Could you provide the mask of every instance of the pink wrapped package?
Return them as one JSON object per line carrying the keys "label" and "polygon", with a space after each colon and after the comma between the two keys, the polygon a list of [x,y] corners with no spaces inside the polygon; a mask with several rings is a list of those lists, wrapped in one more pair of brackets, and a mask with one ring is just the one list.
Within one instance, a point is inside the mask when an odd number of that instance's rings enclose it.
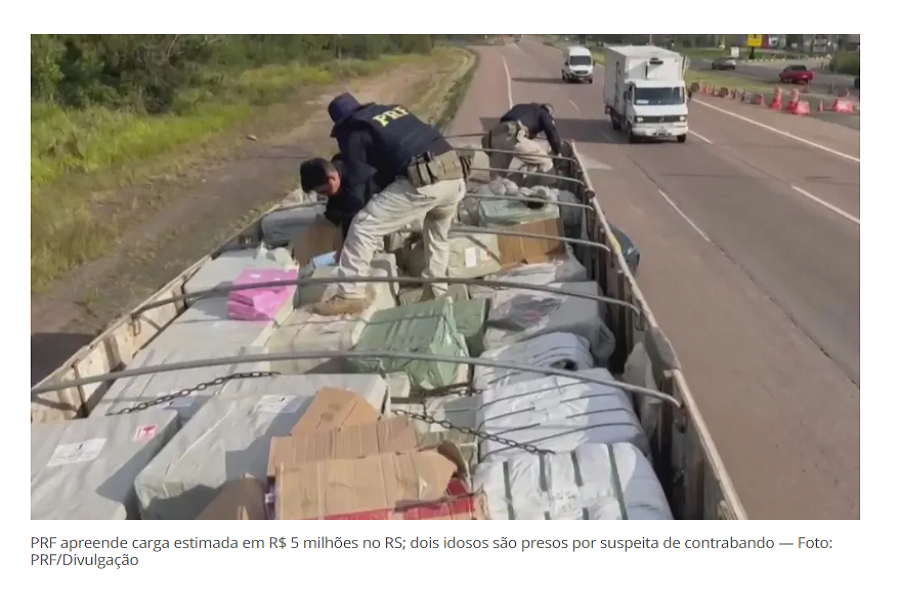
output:
{"label": "pink wrapped package", "polygon": [[[273,320],[278,312],[291,297],[296,285],[286,285],[284,286],[235,290],[230,293],[227,305],[229,319],[233,320],[258,321]],[[267,269],[247,269],[234,281],[234,285],[240,285],[297,279],[297,271],[290,271]]]}

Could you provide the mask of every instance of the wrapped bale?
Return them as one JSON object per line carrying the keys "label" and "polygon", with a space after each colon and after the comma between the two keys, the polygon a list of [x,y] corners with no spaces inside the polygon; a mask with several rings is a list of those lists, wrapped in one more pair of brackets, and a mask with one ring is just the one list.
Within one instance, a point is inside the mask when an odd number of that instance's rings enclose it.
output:
{"label": "wrapped bale", "polygon": [[[574,333],[590,340],[592,354],[601,366],[605,366],[615,347],[615,338],[605,324],[605,308],[603,303],[579,297],[544,293],[527,290],[511,289],[496,292],[492,298],[484,336],[484,345],[486,350],[494,349],[527,339],[556,332]],[[600,296],[600,290],[597,284],[592,282],[574,283],[550,283],[549,288],[560,288],[592,296]]]}
{"label": "wrapped bale", "polygon": [[[517,442],[556,452],[570,451],[582,444],[627,442],[636,445],[644,454],[649,454],[649,444],[627,394],[620,389],[603,384],[582,381],[564,377],[546,377],[510,385],[493,387],[480,393],[476,417],[477,428],[489,434],[499,435]],[[481,460],[488,461],[507,458],[515,454],[516,449],[494,441],[481,441]],[[583,372],[600,380],[614,380],[607,369],[595,369]]]}
{"label": "wrapped bale", "polygon": [[286,246],[296,238],[302,236],[306,229],[317,224],[317,217],[325,214],[325,203],[290,206],[272,212],[264,216],[261,221],[261,228],[263,241],[270,246]]}
{"label": "wrapped bale", "polygon": [[125,415],[70,420],[62,423],[32,424],[31,429],[31,503],[33,520],[122,520],[139,518],[134,482],[139,473],[175,434],[178,429],[176,412],[157,409]]}
{"label": "wrapped bale", "polygon": [[480,298],[462,301],[454,301],[452,307],[457,330],[464,338],[471,357],[480,357],[483,350],[485,324],[489,307],[489,300],[485,298]]}
{"label": "wrapped bale", "polygon": [[[269,362],[250,362],[172,371],[123,378],[114,382],[91,413],[91,418],[118,412],[178,391],[192,388],[202,383],[207,383],[217,378],[245,372],[269,371]],[[145,367],[197,360],[267,354],[267,349],[259,347],[239,347],[227,345],[214,346],[204,345],[194,348],[189,346],[176,350],[160,350],[151,348],[139,352],[128,368],[136,370]],[[214,385],[186,396],[177,398],[161,406],[178,412],[181,424],[185,423],[212,397],[220,392],[224,385]]]}
{"label": "wrapped bale", "polygon": [[340,353],[351,350],[358,340],[376,308],[374,304],[358,315],[319,316],[306,309],[297,310],[275,331],[267,344],[268,351],[272,353],[314,351],[333,351],[335,355],[322,359],[300,359],[271,362],[270,367],[272,371],[288,374],[301,374],[309,372],[326,373],[335,373],[346,372],[346,361]]}
{"label": "wrapped bale", "polygon": [[[468,357],[465,339],[457,332],[451,300],[443,298],[376,312],[371,318],[354,347],[356,351],[388,350],[398,352],[409,352]],[[407,373],[413,386],[425,388],[433,388],[450,385],[457,381],[460,368],[459,364],[395,358],[381,358],[377,359],[355,358],[347,363],[355,372],[387,374],[401,372]]]}
{"label": "wrapped bale", "polygon": [[672,515],[663,490],[648,460],[631,443],[613,444],[584,444],[569,452],[542,455],[520,452],[500,461],[490,461],[479,464],[474,472],[473,485],[486,494],[491,520],[672,520]]}
{"label": "wrapped bale", "polygon": [[257,396],[262,394],[281,395],[296,395],[304,397],[313,397],[319,390],[330,387],[344,389],[360,396],[378,412],[385,411],[390,394],[390,388],[386,379],[374,374],[334,374],[310,373],[301,375],[283,375],[272,377],[233,380],[225,384],[219,395],[222,398],[240,398]]}
{"label": "wrapped bale", "polygon": [[[527,366],[557,368],[573,371],[581,371],[591,369],[596,366],[590,351],[590,343],[586,338],[570,333],[555,332],[486,351],[481,354],[481,358]],[[523,372],[497,367],[475,366],[473,388],[478,391],[544,378],[548,375],[538,372]]]}
{"label": "wrapped bale", "polygon": [[[366,285],[368,291],[372,297],[377,310],[396,306],[396,296],[399,290],[397,282],[373,282]],[[298,305],[303,306],[317,303],[333,293],[335,285],[323,283],[317,284],[301,285],[298,292],[296,301]],[[383,254],[376,255],[371,264],[371,277],[399,277],[397,258],[392,254]],[[323,266],[304,270],[304,278],[336,278],[337,266]]]}
{"label": "wrapped bale", "polygon": [[478,205],[479,220],[481,225],[487,227],[506,227],[523,223],[548,219],[558,219],[560,214],[558,206],[554,204],[543,204],[541,208],[535,209],[529,208],[525,202],[505,200],[481,200]]}
{"label": "wrapped bale", "polygon": [[[576,259],[570,246],[566,246],[566,257],[543,263],[525,264],[486,276],[485,280],[514,282],[542,286],[546,286],[555,282],[573,282],[588,281],[587,269]],[[471,286],[468,291],[472,298],[485,297],[498,290],[482,286]]]}

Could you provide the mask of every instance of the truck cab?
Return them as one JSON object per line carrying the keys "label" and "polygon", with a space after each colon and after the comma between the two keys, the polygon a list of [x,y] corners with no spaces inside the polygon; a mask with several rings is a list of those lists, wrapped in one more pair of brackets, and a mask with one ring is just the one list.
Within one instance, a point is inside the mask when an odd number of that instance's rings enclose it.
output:
{"label": "truck cab", "polygon": [[565,53],[565,61],[561,73],[563,82],[575,82],[586,81],[590,84],[593,84],[594,62],[593,55],[587,48],[579,46],[568,47]]}
{"label": "truck cab", "polygon": [[614,130],[627,132],[630,143],[642,139],[664,139],[675,138],[680,144],[686,141],[688,130],[688,95],[683,75],[686,62],[683,56],[675,52],[652,46],[619,46],[606,48],[606,76],[604,96],[606,106],[605,110],[610,116]]}

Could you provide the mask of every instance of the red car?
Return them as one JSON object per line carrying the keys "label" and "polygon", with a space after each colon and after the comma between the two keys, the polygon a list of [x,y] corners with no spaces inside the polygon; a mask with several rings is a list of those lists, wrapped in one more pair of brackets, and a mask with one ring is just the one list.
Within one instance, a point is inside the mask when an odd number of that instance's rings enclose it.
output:
{"label": "red car", "polygon": [[782,70],[779,75],[779,79],[781,83],[803,84],[811,82],[814,77],[813,71],[808,69],[805,65],[791,65]]}

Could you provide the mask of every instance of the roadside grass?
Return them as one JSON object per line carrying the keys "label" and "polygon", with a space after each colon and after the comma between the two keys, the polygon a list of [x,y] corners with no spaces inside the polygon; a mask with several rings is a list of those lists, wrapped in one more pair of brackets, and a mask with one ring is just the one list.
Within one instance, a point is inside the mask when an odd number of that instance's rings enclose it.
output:
{"label": "roadside grass", "polygon": [[147,183],[161,175],[170,176],[217,152],[247,141],[235,132],[266,118],[277,128],[277,122],[293,122],[304,115],[304,100],[313,98],[331,83],[371,76],[424,60],[448,60],[457,49],[439,48],[430,56],[390,56],[371,61],[340,61],[316,67],[298,63],[253,69],[231,78],[215,74],[200,88],[183,93],[171,114],[160,116],[96,107],[76,111],[49,104],[32,104],[31,177],[31,291],[39,292],[71,269],[100,256],[112,246],[119,243],[127,223],[115,211],[128,209],[116,203],[116,189]]}
{"label": "roadside grass", "polygon": [[760,81],[716,71],[697,71],[688,69],[685,73],[685,81],[689,87],[694,83],[711,85],[717,89],[721,87],[726,87],[730,90],[734,88],[740,90],[763,93],[772,91],[775,85],[765,83]]}

